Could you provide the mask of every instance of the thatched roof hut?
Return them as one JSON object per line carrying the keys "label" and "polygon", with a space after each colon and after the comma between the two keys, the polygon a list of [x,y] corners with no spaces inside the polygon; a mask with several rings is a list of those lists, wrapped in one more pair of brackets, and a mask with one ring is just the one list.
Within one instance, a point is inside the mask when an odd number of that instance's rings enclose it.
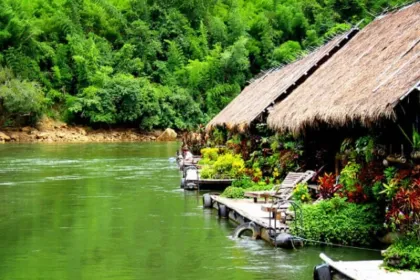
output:
{"label": "thatched roof hut", "polygon": [[321,65],[326,61],[352,37],[357,33],[358,29],[353,29],[337,37],[310,54],[296,61],[281,68],[275,69],[268,72],[255,80],[249,85],[217,115],[208,123],[207,129],[217,126],[226,126],[230,129],[236,128],[242,130],[247,127],[255,120],[263,116],[267,109],[276,102],[283,96],[291,92],[295,87],[301,83]]}
{"label": "thatched roof hut", "polygon": [[353,122],[368,126],[384,119],[396,119],[396,106],[411,93],[419,88],[420,74],[420,3],[416,3],[402,9],[377,18],[354,36],[351,40],[287,97],[276,105],[268,117],[268,125],[276,130],[300,133],[307,127],[315,127],[320,124],[326,124],[330,126],[341,126]]}

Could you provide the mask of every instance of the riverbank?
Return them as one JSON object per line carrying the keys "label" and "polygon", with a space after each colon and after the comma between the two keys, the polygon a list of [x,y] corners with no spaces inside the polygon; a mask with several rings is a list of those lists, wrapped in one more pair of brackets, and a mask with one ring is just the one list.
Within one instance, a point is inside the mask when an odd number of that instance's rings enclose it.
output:
{"label": "riverbank", "polygon": [[0,130],[0,143],[16,142],[25,143],[32,143],[36,142],[47,143],[72,143],[95,142],[139,142],[162,141],[173,141],[177,139],[177,135],[173,130],[169,130],[170,132],[158,130],[147,132],[140,132],[139,130],[130,128],[106,129],[94,129],[84,126],[72,126],[62,122],[49,119],[44,119],[35,126],[33,127],[28,126],[19,128],[8,128]]}

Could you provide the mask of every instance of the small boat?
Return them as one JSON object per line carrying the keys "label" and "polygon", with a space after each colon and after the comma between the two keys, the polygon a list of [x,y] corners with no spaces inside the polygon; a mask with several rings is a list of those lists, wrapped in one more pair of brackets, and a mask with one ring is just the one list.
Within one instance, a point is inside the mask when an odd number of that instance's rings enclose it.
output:
{"label": "small boat", "polygon": [[378,280],[376,279],[385,280],[420,280],[420,273],[409,271],[387,271],[383,266],[383,260],[354,261],[334,261],[321,252],[320,257],[325,263],[317,266],[314,269],[314,274],[313,279],[316,280],[367,280]]}
{"label": "small boat", "polygon": [[197,190],[201,189],[212,190],[223,190],[227,187],[231,185],[234,179],[204,179],[200,178],[200,172],[197,166],[191,165],[189,166],[185,166],[182,171],[183,175],[181,181],[180,187],[186,190]]}
{"label": "small boat", "polygon": [[181,171],[185,170],[183,169],[190,166],[197,166],[198,162],[201,160],[201,156],[195,155],[193,155],[192,159],[188,160],[183,157],[182,152],[177,151],[176,161],[178,166]]}

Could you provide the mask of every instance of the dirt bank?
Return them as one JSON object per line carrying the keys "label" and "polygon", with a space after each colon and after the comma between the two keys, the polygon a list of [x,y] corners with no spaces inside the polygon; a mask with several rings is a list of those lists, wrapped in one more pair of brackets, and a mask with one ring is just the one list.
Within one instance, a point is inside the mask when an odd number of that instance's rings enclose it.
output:
{"label": "dirt bank", "polygon": [[34,127],[11,128],[0,130],[0,143],[13,142],[20,142],[24,143],[37,142],[51,143],[66,142],[131,142],[154,141],[158,141],[163,131],[156,131],[148,133],[141,133],[135,129],[106,129],[94,130],[88,127],[78,126],[70,126],[62,122],[56,121],[49,119],[43,119]]}

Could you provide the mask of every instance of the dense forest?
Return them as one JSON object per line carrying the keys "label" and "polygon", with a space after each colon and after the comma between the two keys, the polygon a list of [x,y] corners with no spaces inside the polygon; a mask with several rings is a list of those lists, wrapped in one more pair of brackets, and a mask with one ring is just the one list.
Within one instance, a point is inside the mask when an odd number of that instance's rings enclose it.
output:
{"label": "dense forest", "polygon": [[163,127],[185,129],[207,121],[224,107],[246,84],[248,80],[263,70],[287,63],[324,42],[333,35],[346,30],[364,18],[362,25],[367,24],[377,13],[406,1],[398,0],[159,0],[0,0],[0,126],[14,126],[36,121],[43,114],[71,123],[86,124],[93,126],[129,126],[144,129]]}

